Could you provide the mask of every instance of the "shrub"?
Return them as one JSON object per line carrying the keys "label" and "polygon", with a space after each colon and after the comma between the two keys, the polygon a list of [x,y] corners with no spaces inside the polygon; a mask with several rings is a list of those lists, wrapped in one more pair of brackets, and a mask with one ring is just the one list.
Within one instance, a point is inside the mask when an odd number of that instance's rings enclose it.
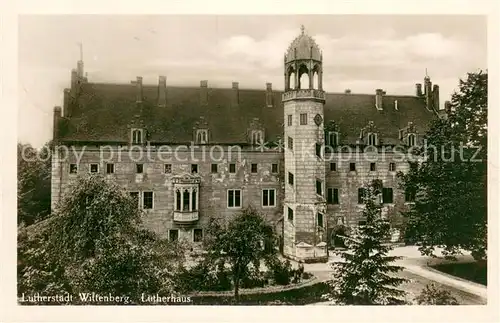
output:
{"label": "shrub", "polygon": [[428,284],[422,291],[420,295],[415,299],[419,305],[459,305],[459,304],[456,298],[452,296],[450,292],[446,290],[439,289],[433,284]]}

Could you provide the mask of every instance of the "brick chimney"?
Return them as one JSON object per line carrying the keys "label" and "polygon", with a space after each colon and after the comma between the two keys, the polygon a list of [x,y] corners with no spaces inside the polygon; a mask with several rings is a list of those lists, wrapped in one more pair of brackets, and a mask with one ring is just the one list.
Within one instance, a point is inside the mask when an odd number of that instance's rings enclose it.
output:
{"label": "brick chimney", "polygon": [[53,112],[53,141],[56,143],[59,137],[59,126],[62,115],[62,111],[60,106],[55,106]]}
{"label": "brick chimney", "polygon": [[232,86],[231,101],[231,106],[234,107],[238,107],[239,103],[239,83],[237,82],[232,82]]}
{"label": "brick chimney", "polygon": [[272,87],[272,83],[266,83],[266,106],[269,107],[273,107],[273,96]]}
{"label": "brick chimney", "polygon": [[433,102],[432,101],[432,83],[430,79],[430,77],[426,76],[424,79],[424,88],[425,94],[424,92],[425,98],[426,108],[431,111]]}
{"label": "brick chimney", "polygon": [[420,83],[416,83],[416,96],[418,97],[422,97],[423,93],[422,92],[422,84]]}
{"label": "brick chimney", "polygon": [[138,103],[142,103],[143,99],[143,79],[141,76],[137,76],[135,84],[136,86],[136,102]]}
{"label": "brick chimney", "polygon": [[206,80],[201,80],[200,83],[200,105],[207,105],[208,103],[208,81]]}
{"label": "brick chimney", "polygon": [[375,105],[378,111],[379,110],[383,110],[383,106],[382,104],[384,92],[382,89],[376,89],[375,101]]}
{"label": "brick chimney", "polygon": [[433,107],[435,111],[439,111],[440,107],[439,94],[439,87],[436,83],[433,87],[432,95],[433,103]]}
{"label": "brick chimney", "polygon": [[158,106],[161,107],[166,107],[167,101],[167,97],[166,76],[159,76],[158,95]]}

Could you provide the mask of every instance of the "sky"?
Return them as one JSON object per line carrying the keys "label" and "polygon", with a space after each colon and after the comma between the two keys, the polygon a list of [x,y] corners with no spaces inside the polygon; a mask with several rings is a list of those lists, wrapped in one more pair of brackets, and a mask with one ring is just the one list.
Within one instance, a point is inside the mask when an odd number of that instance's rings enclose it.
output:
{"label": "sky", "polygon": [[433,83],[440,86],[441,109],[466,73],[487,69],[487,17],[456,15],[308,15],[213,16],[95,15],[25,15],[19,17],[18,34],[18,82],[19,96],[18,123],[18,141],[39,147],[52,138],[53,106],[62,106],[63,89],[70,86],[70,74],[80,56],[80,43],[82,43],[83,59],[89,82],[119,82],[128,83],[141,75],[145,84],[157,84],[159,75],[167,75],[167,85],[199,86],[200,80],[208,80],[209,87],[231,87],[231,81],[239,82],[239,88],[265,89],[265,82],[271,82],[275,90],[282,90],[284,85],[283,55],[294,38],[300,34],[300,26],[304,25],[305,31],[315,39],[323,53],[323,89],[328,92],[342,92],[349,88],[354,93],[375,93],[375,89],[382,88],[390,95],[414,95],[416,83],[422,83],[426,70]]}

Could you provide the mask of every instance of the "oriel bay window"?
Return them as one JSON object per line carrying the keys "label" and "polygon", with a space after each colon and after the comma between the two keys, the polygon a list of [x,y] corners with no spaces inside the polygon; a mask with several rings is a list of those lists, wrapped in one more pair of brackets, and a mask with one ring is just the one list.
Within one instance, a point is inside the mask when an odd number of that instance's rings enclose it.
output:
{"label": "oriel bay window", "polygon": [[197,187],[176,187],[175,192],[174,198],[175,198],[174,204],[175,206],[175,210],[181,212],[192,212],[198,210],[198,191]]}
{"label": "oriel bay window", "polygon": [[177,177],[173,179],[174,185],[174,222],[181,223],[191,223],[198,221],[199,217],[198,213],[199,205],[200,178],[191,174],[186,174],[183,176]]}

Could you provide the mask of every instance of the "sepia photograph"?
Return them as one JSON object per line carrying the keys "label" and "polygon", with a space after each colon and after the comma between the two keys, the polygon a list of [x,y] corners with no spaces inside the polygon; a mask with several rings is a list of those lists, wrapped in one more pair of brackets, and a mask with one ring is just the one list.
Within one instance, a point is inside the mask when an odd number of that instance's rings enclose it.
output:
{"label": "sepia photograph", "polygon": [[18,15],[17,114],[17,305],[27,309],[43,306],[181,306],[185,305],[262,306],[357,306],[488,305],[488,287],[488,253],[488,17],[484,15],[382,14],[184,15],[169,14],[145,15],[81,14]]}

